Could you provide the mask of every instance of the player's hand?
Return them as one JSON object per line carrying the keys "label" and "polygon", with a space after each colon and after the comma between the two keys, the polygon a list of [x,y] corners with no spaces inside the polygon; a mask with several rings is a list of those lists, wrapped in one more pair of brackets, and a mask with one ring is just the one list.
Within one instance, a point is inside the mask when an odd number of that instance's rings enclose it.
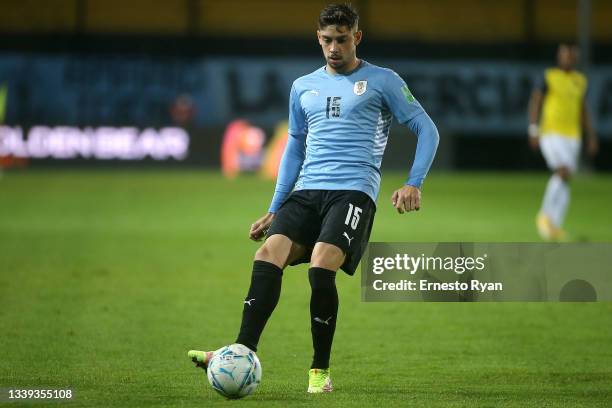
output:
{"label": "player's hand", "polygon": [[591,157],[596,156],[599,150],[599,144],[597,138],[592,137],[587,139],[587,149],[588,153]]}
{"label": "player's hand", "polygon": [[405,212],[413,211],[414,210],[418,211],[420,209],[421,191],[417,187],[406,185],[401,188],[395,191],[392,196],[391,199],[393,206],[397,209],[398,213],[402,214]]}
{"label": "player's hand", "polygon": [[249,238],[254,241],[260,241],[266,234],[274,218],[275,214],[271,213],[267,213],[267,214],[260,218],[252,224],[250,230],[249,234]]}

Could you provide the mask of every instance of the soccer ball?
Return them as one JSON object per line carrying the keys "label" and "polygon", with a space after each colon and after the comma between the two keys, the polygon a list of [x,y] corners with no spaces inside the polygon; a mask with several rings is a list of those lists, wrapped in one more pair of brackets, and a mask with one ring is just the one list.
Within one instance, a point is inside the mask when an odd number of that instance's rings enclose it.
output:
{"label": "soccer ball", "polygon": [[251,394],[259,384],[261,380],[262,371],[260,362],[256,354],[244,345],[238,344],[233,344],[217,350],[208,364],[207,373],[208,379],[213,388],[220,394],[227,398],[236,399],[244,397]]}

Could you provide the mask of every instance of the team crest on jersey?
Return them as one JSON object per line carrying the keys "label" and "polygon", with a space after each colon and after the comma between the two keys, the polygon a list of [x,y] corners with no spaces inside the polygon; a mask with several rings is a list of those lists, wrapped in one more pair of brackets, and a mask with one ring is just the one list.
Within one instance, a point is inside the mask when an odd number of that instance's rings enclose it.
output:
{"label": "team crest on jersey", "polygon": [[365,80],[361,80],[363,81],[359,81],[355,82],[354,87],[354,93],[358,96],[359,96],[365,93],[367,88],[367,81]]}

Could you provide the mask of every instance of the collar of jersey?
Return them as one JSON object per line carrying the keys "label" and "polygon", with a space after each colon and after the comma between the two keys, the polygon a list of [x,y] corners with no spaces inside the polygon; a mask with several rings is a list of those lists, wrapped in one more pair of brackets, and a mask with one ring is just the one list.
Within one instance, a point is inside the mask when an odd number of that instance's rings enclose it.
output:
{"label": "collar of jersey", "polygon": [[333,74],[329,73],[326,69],[327,65],[323,66],[322,69],[325,74],[330,77],[335,78],[340,78],[349,76],[357,72],[358,71],[368,63],[363,59],[360,59],[360,61],[357,67],[351,71],[346,73],[339,73]]}

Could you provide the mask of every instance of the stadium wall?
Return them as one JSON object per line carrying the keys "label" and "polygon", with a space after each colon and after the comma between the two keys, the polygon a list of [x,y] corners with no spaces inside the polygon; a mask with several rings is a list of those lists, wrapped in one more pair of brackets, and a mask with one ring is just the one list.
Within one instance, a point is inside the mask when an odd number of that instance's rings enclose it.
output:
{"label": "stadium wall", "polygon": [[[322,0],[294,0],[289,2],[278,0],[227,0],[223,1],[201,0],[58,0],[43,2],[36,0],[3,0],[0,5],[0,31],[7,33],[119,34],[124,33],[210,36],[229,32],[247,37],[284,36],[309,38],[313,36],[317,15],[327,2]],[[361,26],[373,39],[402,39],[436,42],[454,41],[468,43],[486,43],[559,40],[573,38],[576,32],[576,14],[578,7],[577,0],[499,0],[495,1],[467,0],[457,1],[451,0],[407,1],[391,0],[358,0],[353,2],[361,14]],[[592,36],[597,41],[612,41],[612,3],[606,0],[592,0]]]}
{"label": "stadium wall", "polygon": [[[235,118],[244,118],[260,126],[273,126],[287,116],[288,93],[293,80],[322,66],[321,59],[239,58],[169,59],[145,57],[67,56],[41,56],[6,55],[0,58],[0,83],[8,87],[5,120],[10,125],[130,126],[157,127],[177,125],[171,109],[179,97],[186,97],[193,105],[194,114],[186,120],[190,126],[201,128],[225,125]],[[369,61],[393,69],[404,78],[415,95],[440,126],[452,133],[509,137],[523,132],[527,124],[526,113],[527,103],[534,83],[543,72],[544,65],[493,61],[411,61],[403,59],[375,59]],[[589,72],[589,101],[602,138],[612,138],[612,66],[594,66]]]}
{"label": "stadium wall", "polygon": [[[278,122],[286,119],[288,91],[294,79],[320,67],[320,58],[287,59],[279,58],[239,58],[215,57],[194,59],[132,56],[6,54],[0,57],[0,82],[6,91],[5,128],[0,134],[0,154],[14,154],[31,137],[32,129],[55,128],[53,143],[74,145],[75,135],[91,145],[90,135],[102,135],[101,143],[120,150],[117,154],[104,151],[68,156],[60,150],[58,157],[44,156],[32,141],[36,154],[30,155],[31,165],[105,163],[116,159],[126,163],[155,148],[157,158],[145,154],[144,162],[155,163],[159,162],[218,167],[221,137],[228,123],[238,118],[245,119],[264,129],[269,137]],[[403,59],[375,59],[370,61],[393,68],[404,77],[414,93],[437,123],[443,139],[436,165],[443,168],[505,168],[509,169],[542,168],[542,161],[527,150],[525,139],[527,101],[534,82],[544,67],[540,64],[481,60],[411,61]],[[602,153],[594,163],[597,169],[610,169],[612,134],[612,69],[607,66],[594,66],[589,74],[591,80],[589,98],[603,142]],[[390,168],[405,168],[415,139],[397,125],[393,130],[384,166]],[[181,139],[175,132],[159,132],[168,128],[183,128],[189,138],[187,154],[179,158]],[[156,129],[160,139],[139,138],[146,129]],[[179,108],[183,99],[190,104],[182,114]],[[12,140],[10,147],[7,141],[10,132]],[[157,146],[147,145],[151,139]]]}

